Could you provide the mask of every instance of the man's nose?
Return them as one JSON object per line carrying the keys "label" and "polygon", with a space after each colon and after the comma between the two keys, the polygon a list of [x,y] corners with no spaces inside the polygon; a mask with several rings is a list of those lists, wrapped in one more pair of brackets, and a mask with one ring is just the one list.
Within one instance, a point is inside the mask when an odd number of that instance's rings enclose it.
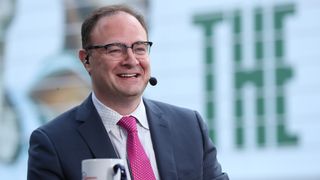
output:
{"label": "man's nose", "polygon": [[139,62],[134,53],[133,49],[131,47],[127,47],[127,50],[126,55],[127,55],[125,59],[125,62],[132,64],[138,64]]}

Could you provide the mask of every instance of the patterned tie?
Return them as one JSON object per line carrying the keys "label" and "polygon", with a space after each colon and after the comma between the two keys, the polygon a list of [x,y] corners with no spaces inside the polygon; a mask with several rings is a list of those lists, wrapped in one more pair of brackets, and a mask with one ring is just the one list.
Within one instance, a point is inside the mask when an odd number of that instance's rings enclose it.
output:
{"label": "patterned tie", "polygon": [[136,125],[136,121],[135,117],[131,116],[126,116],[121,118],[119,122],[117,124],[126,130],[128,135],[127,140],[127,152],[131,170],[132,175],[134,180],[154,180],[156,179],[154,174],[149,160],[138,137],[138,133]]}

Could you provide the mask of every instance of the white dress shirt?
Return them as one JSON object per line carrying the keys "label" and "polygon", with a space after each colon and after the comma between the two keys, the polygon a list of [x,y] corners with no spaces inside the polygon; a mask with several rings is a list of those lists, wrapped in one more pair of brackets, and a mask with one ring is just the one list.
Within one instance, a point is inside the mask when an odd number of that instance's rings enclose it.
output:
{"label": "white dress shirt", "polygon": [[[102,120],[103,123],[115,150],[118,157],[128,160],[127,155],[126,145],[127,139],[127,132],[119,126],[118,127],[117,122],[124,116],[108,107],[98,100],[94,93],[92,93],[92,100],[95,107]],[[155,156],[152,143],[145,107],[142,98],[137,108],[130,115],[134,116],[138,120],[137,125],[138,135],[142,145],[146,153],[150,160],[153,171],[155,175],[156,179],[160,179],[159,174],[157,167]],[[128,164],[127,160],[125,166],[128,180],[132,180],[129,172]]]}

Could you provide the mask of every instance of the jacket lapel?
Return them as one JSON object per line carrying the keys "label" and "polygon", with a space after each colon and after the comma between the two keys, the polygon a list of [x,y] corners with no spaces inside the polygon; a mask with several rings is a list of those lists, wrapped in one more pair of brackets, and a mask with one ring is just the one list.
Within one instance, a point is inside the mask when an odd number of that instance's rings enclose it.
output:
{"label": "jacket lapel", "polygon": [[157,105],[152,101],[144,99],[150,130],[157,163],[158,168],[161,179],[178,179],[175,161],[172,147],[172,140],[171,133],[168,120],[169,120]]}
{"label": "jacket lapel", "polygon": [[78,121],[82,121],[82,124],[78,127],[78,131],[88,145],[94,159],[95,158],[117,158],[117,156],[107,132],[106,131],[103,124],[101,119],[96,110],[94,106],[90,95],[78,108],[77,117],[76,117]]}

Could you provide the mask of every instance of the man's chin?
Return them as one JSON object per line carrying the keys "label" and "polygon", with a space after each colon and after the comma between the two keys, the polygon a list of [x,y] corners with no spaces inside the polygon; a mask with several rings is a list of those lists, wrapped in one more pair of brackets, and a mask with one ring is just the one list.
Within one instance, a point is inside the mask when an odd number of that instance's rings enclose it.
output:
{"label": "man's chin", "polygon": [[124,89],[122,92],[122,94],[126,97],[130,98],[137,97],[141,97],[143,93],[144,89]]}

